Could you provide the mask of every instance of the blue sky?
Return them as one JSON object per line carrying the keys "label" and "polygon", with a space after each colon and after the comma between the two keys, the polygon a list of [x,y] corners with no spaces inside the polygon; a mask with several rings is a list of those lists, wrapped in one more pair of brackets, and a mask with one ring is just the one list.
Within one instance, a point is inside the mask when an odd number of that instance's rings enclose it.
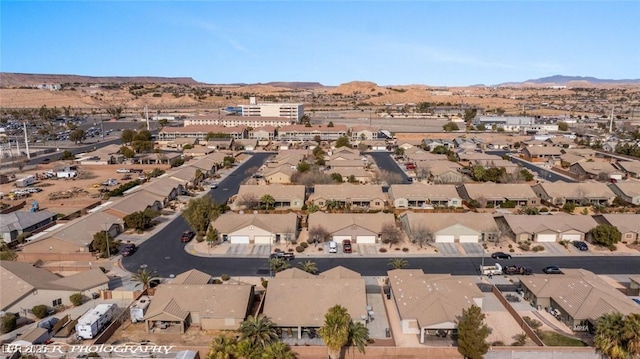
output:
{"label": "blue sky", "polygon": [[316,81],[329,86],[356,80],[374,81],[380,85],[411,84],[454,86],[520,81],[559,74],[616,79],[640,78],[640,29],[638,25],[640,2],[596,1],[495,1],[449,2],[427,1],[323,1],[254,1],[250,2],[186,1],[66,1],[2,1],[0,5],[0,71],[7,72],[89,75],[94,76],[149,76],[190,77],[205,83],[250,83],[276,81]]}

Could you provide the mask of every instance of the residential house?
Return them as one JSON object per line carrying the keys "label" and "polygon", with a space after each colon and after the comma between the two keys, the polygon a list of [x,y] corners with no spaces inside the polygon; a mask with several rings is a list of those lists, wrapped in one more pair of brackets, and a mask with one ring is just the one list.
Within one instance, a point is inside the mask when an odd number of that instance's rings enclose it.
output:
{"label": "residential house", "polygon": [[195,158],[187,163],[187,165],[201,170],[205,177],[211,177],[217,170],[223,166],[225,154],[221,153],[213,153],[206,156]]}
{"label": "residential house", "polygon": [[252,202],[257,201],[258,205],[261,198],[266,195],[270,195],[274,200],[273,207],[277,209],[288,209],[299,210],[303,207],[305,199],[305,185],[293,185],[271,184],[269,185],[240,185],[239,191],[232,205],[232,209],[241,209],[242,203],[248,201]]}
{"label": "residential house", "polygon": [[452,276],[448,274],[425,274],[422,269],[397,269],[388,271],[390,294],[394,302],[399,317],[402,334],[419,335],[420,343],[424,343],[427,335],[438,336],[443,330],[451,335],[457,327],[458,318],[463,311],[474,305],[482,307],[483,294],[471,277]]}
{"label": "residential house", "polygon": [[164,197],[145,191],[135,191],[105,208],[103,211],[116,217],[123,218],[128,215],[135,212],[143,212],[148,209],[154,211],[160,211],[164,206]]}
{"label": "residential house", "polygon": [[268,167],[264,172],[264,177],[266,181],[270,184],[287,184],[291,183],[291,178],[293,174],[297,172],[297,171],[293,165],[287,163],[274,168]]}
{"label": "residential house", "polygon": [[266,294],[263,313],[273,321],[277,327],[283,330],[291,330],[294,336],[301,340],[303,331],[309,328],[318,329],[324,325],[324,316],[331,307],[339,305],[345,308],[354,322],[360,322],[365,323],[370,317],[367,308],[367,298],[364,278],[357,272],[338,266],[318,274],[313,275],[296,268],[292,268],[276,273],[274,277],[269,280],[269,289]]}
{"label": "residential house", "polygon": [[494,240],[497,233],[497,226],[491,214],[470,212],[464,213],[416,213],[409,211],[400,214],[399,219],[403,229],[412,240],[414,236],[428,235],[427,241],[439,243],[476,243]]}
{"label": "residential house", "polygon": [[619,168],[630,178],[640,179],[640,161],[620,161],[615,165]]}
{"label": "residential house", "polygon": [[343,136],[347,136],[348,128],[344,125],[336,125],[332,127],[320,126],[315,126],[307,127],[304,125],[292,125],[282,126],[278,131],[278,139],[282,141],[307,141],[314,140],[317,136],[324,141],[334,141]]}
{"label": "residential house", "polygon": [[586,331],[593,332],[597,319],[606,314],[613,313],[619,313],[625,315],[638,312],[638,306],[634,303],[630,299],[597,275],[584,269],[563,269],[564,275],[537,275],[520,277],[520,285],[526,298],[531,302],[532,306],[540,310],[545,309],[555,315],[557,319],[576,332],[582,332]]}
{"label": "residential house", "polygon": [[359,150],[351,148],[345,147],[340,147],[338,148],[334,148],[328,152],[327,160],[358,160],[361,158]]}
{"label": "residential house", "polygon": [[602,161],[584,161],[572,164],[569,168],[569,171],[581,178],[585,178],[603,180],[615,179],[618,180],[622,179],[622,172],[618,171],[611,163]]}
{"label": "residential house", "polygon": [[298,221],[298,217],[295,213],[279,214],[262,214],[246,213],[240,214],[233,212],[227,212],[218,217],[211,225],[217,230],[220,240],[234,244],[269,244],[280,243],[281,239],[287,242],[295,241],[297,237]]}
{"label": "residential house", "polygon": [[17,240],[18,236],[23,233],[36,233],[55,224],[57,217],[55,213],[44,210],[33,212],[21,211],[16,211],[4,214],[0,214],[0,241],[7,243],[11,243]]}
{"label": "residential house", "polygon": [[239,149],[237,150],[254,151],[257,149],[258,141],[257,139],[238,139],[240,140],[235,140],[234,144],[234,148]]}
{"label": "residential house", "polygon": [[557,182],[547,182],[534,185],[532,189],[540,199],[555,206],[562,207],[566,203],[570,203],[578,205],[611,205],[616,196],[605,183],[593,182],[569,183],[559,181]]}
{"label": "residential house", "polygon": [[255,139],[259,141],[271,141],[275,139],[277,135],[276,131],[276,127],[272,126],[264,126],[251,129],[248,134],[249,139]]}
{"label": "residential house", "polygon": [[153,179],[142,187],[140,190],[146,191],[164,198],[163,206],[166,206],[170,201],[175,200],[178,196],[186,193],[186,185],[185,181],[181,180],[177,180],[173,178],[168,176],[164,176],[159,178]]}
{"label": "residential house", "polygon": [[524,207],[531,206],[535,206],[539,205],[539,201],[535,193],[528,184],[508,184],[486,183],[467,183],[457,187],[460,196],[467,202],[475,201],[482,206],[490,206],[497,207],[506,202],[515,202],[516,206]]}
{"label": "residential house", "polygon": [[182,157],[182,153],[178,152],[161,151],[156,153],[150,153],[138,155],[132,160],[137,163],[150,165],[153,164],[159,165],[158,164],[170,165],[174,161]]}
{"label": "residential house", "polygon": [[553,146],[526,146],[521,152],[524,159],[528,161],[535,162],[558,162],[562,153],[561,148]]}
{"label": "residential house", "polygon": [[199,157],[203,157],[210,154],[214,152],[214,149],[208,147],[200,146],[196,146],[196,147],[183,150],[183,155],[186,157],[192,157],[190,158]]}
{"label": "residential house", "polygon": [[216,150],[228,150],[233,149],[234,144],[235,140],[232,138],[210,138],[210,139],[206,141],[206,146],[211,149]]}
{"label": "residential house", "polygon": [[626,213],[611,213],[609,214],[602,214],[593,216],[597,223],[602,224],[608,224],[618,228],[622,235],[621,239],[623,242],[632,243],[635,241],[640,240],[640,222],[638,219],[638,214]]}
{"label": "residential house", "polygon": [[394,207],[398,209],[415,208],[442,207],[462,207],[462,201],[454,185],[429,185],[421,183],[407,184],[397,184],[391,185],[388,193]]}
{"label": "residential house", "polygon": [[460,183],[464,181],[465,177],[461,170],[462,170],[462,166],[455,162],[445,161],[424,161],[420,162],[416,162],[416,175],[420,178],[423,174],[431,182],[437,184],[449,184]]}
{"label": "residential house", "polygon": [[254,292],[254,286],[246,284],[209,284],[205,283],[192,284],[161,284],[155,289],[155,293],[144,317],[147,330],[156,333],[164,333],[183,334],[189,326],[196,326],[203,330],[236,330],[249,314],[253,304]]}
{"label": "residential house", "polygon": [[347,239],[359,244],[372,244],[379,243],[381,239],[383,226],[388,223],[395,225],[395,220],[393,214],[389,213],[333,213],[315,212],[308,215],[308,227],[311,232],[315,228],[322,227],[329,233],[333,241],[340,242]]}
{"label": "residential house", "polygon": [[180,149],[178,150],[183,150],[183,147],[188,146],[195,147],[199,143],[197,138],[177,138],[172,141],[167,141],[166,143],[166,147],[171,148]]}
{"label": "residential house", "polygon": [[0,311],[24,314],[23,309],[30,309],[37,305],[46,305],[49,309],[63,305],[72,306],[69,298],[72,294],[80,293],[88,299],[95,293],[108,289],[109,278],[97,267],[93,269],[65,277],[54,274],[42,268],[36,267],[28,263],[13,261],[0,261],[0,281],[2,285],[2,294],[0,298]]}
{"label": "residential house", "polygon": [[457,138],[453,140],[454,146],[456,148],[466,152],[473,151],[477,150],[477,146],[475,142],[462,138]]}
{"label": "residential house", "polygon": [[367,184],[371,182],[373,175],[372,173],[363,168],[353,167],[346,167],[336,166],[324,172],[332,174],[336,173],[341,175],[343,182],[350,182],[363,184]]}
{"label": "residential house", "polygon": [[618,196],[628,203],[635,205],[640,205],[640,181],[629,180],[627,181],[619,181],[608,185],[611,190]]}
{"label": "residential house", "polygon": [[331,184],[333,185],[314,185],[314,192],[310,197],[310,202],[315,205],[321,208],[350,208],[354,209],[358,208],[363,209],[379,210],[383,209],[386,201],[386,196],[382,191],[381,186],[377,185]]}
{"label": "residential house", "polygon": [[383,140],[363,140],[359,143],[366,145],[367,150],[376,151],[386,151],[388,150],[387,143]]}
{"label": "residential house", "polygon": [[376,140],[378,137],[378,132],[375,128],[366,126],[359,125],[351,127],[351,140],[353,141]]}
{"label": "residential house", "polygon": [[[524,241],[545,242],[572,241],[583,241],[587,239],[587,233],[599,224],[590,216],[578,215],[573,215],[562,213],[552,215],[540,216],[512,215],[505,215],[503,218],[514,237],[516,242]],[[501,222],[502,218],[497,221]]]}
{"label": "residential house", "polygon": [[330,160],[325,162],[326,167],[331,168],[331,169],[340,167],[347,168],[363,168],[369,163],[360,159],[347,160],[345,159],[338,159],[336,160]]}

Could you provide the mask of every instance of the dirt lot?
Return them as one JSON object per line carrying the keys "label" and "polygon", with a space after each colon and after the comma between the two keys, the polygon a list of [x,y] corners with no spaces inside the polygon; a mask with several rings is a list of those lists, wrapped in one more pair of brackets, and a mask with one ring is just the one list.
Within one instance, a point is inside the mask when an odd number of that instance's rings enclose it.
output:
{"label": "dirt lot", "polygon": [[158,345],[198,346],[207,346],[211,343],[212,339],[217,337],[225,332],[217,330],[201,330],[195,326],[187,328],[185,334],[170,334],[148,333],[145,329],[145,323],[135,323],[127,322],[121,326],[109,339],[108,344],[112,344],[130,342],[139,342],[146,340]]}
{"label": "dirt lot", "polygon": [[[151,171],[155,168],[168,169],[167,165],[78,165],[78,177],[71,179],[41,179],[32,187],[41,187],[43,191],[18,200],[2,199],[6,203],[12,205],[24,200],[28,208],[34,200],[38,202],[40,209],[45,209],[55,213],[70,214],[100,200],[100,189],[105,187],[100,184],[110,178],[114,178],[121,184],[130,180],[121,180],[125,174],[115,172],[120,168],[139,168],[147,172]],[[69,162],[60,162],[43,165],[38,165],[35,169],[16,174],[16,177],[21,178],[30,175],[42,174],[48,170],[53,170],[60,167],[69,165]],[[2,192],[7,193],[16,187],[11,183],[2,185]],[[131,174],[133,180],[137,178],[137,174]],[[115,189],[117,185],[106,188]]]}

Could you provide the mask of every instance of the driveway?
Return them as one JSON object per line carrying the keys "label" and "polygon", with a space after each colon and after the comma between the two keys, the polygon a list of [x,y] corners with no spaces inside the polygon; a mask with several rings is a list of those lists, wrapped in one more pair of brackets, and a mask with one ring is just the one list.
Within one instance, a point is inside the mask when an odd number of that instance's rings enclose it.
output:
{"label": "driveway", "polygon": [[568,254],[568,252],[566,248],[558,243],[538,243],[536,244],[531,245],[533,246],[538,245],[542,245],[545,249],[545,253],[549,254],[550,255],[559,255],[564,256]]}
{"label": "driveway", "polygon": [[467,255],[482,255],[483,251],[483,250],[482,246],[478,243],[462,243],[460,244]]}
{"label": "driveway", "polygon": [[459,253],[455,244],[456,243],[436,243],[435,245],[440,253],[445,256],[455,256],[459,255]]}

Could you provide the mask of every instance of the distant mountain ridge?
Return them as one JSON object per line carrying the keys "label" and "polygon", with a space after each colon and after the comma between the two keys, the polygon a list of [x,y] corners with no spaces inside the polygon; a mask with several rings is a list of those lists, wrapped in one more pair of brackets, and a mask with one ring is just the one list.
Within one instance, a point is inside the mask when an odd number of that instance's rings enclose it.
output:
{"label": "distant mountain ridge", "polygon": [[36,85],[40,84],[73,83],[104,84],[140,83],[149,84],[160,84],[164,83],[196,85],[201,83],[190,77],[164,77],[142,76],[91,76],[58,74],[36,74],[16,73],[0,72],[0,87],[7,87],[13,86],[15,87]]}
{"label": "distant mountain ridge", "polygon": [[269,82],[265,83],[234,83],[230,85],[245,86],[261,86],[259,85],[267,86],[280,87],[292,89],[307,89],[324,88],[325,86],[318,82]]}
{"label": "distant mountain ridge", "polygon": [[613,79],[601,79],[593,77],[575,76],[554,75],[554,76],[545,77],[536,79],[532,79],[521,82],[509,82],[500,84],[497,86],[510,86],[531,84],[540,85],[558,85],[563,86],[573,82],[585,82],[597,85],[612,84],[640,84],[640,79],[621,79],[617,80]]}

